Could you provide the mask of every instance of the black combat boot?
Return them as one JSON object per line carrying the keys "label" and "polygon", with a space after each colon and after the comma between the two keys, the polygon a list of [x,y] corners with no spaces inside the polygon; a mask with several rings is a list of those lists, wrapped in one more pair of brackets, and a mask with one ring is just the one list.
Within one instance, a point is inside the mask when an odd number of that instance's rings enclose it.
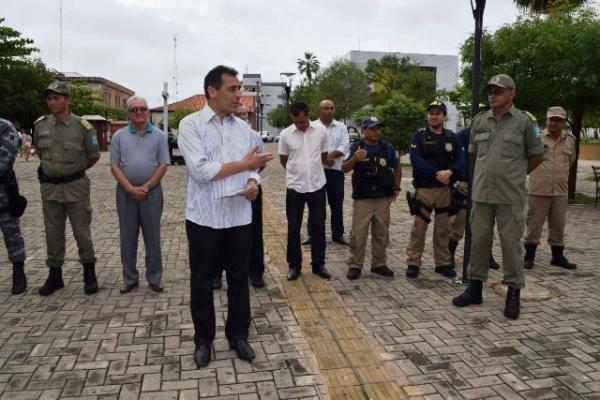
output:
{"label": "black combat boot", "polygon": [[83,263],[84,292],[88,295],[95,294],[98,290],[98,286],[95,271],[95,263]]}
{"label": "black combat boot", "polygon": [[467,289],[462,294],[458,296],[453,299],[453,304],[458,307],[464,307],[469,306],[474,304],[478,305],[483,303],[482,294],[482,286],[483,282],[478,280],[471,280],[469,285]]}
{"label": "black combat boot", "polygon": [[520,314],[520,289],[516,289],[509,286],[508,288],[504,312],[505,317],[512,319],[517,319]]}
{"label": "black combat boot", "polygon": [[532,269],[534,266],[534,262],[536,253],[537,245],[535,244],[525,243],[524,246],[525,250],[524,263],[524,268],[527,269]]}
{"label": "black combat boot", "polygon": [[22,293],[26,290],[27,286],[27,282],[26,277],[24,270],[24,261],[18,262],[13,262],[12,289],[12,294],[18,294]]}
{"label": "black combat boot", "polygon": [[458,246],[459,242],[455,240],[449,240],[448,248],[450,253],[451,258],[450,259],[450,264],[451,268],[455,268],[455,252]]}
{"label": "black combat boot", "polygon": [[47,296],[53,293],[57,290],[64,287],[64,283],[62,277],[62,271],[61,267],[57,267],[53,268],[49,268],[49,274],[47,279],[43,286],[39,288],[38,292],[42,296]]}
{"label": "black combat boot", "polygon": [[552,254],[551,265],[558,266],[567,269],[576,269],[576,264],[569,261],[563,254],[564,246],[551,246]]}

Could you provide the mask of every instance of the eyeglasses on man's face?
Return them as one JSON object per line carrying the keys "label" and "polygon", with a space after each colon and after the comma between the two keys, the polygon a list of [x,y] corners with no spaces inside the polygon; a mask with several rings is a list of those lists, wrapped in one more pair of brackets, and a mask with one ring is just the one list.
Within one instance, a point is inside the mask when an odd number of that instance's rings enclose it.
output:
{"label": "eyeglasses on man's face", "polygon": [[149,109],[146,107],[136,107],[129,109],[129,112],[136,113],[143,113],[147,111]]}

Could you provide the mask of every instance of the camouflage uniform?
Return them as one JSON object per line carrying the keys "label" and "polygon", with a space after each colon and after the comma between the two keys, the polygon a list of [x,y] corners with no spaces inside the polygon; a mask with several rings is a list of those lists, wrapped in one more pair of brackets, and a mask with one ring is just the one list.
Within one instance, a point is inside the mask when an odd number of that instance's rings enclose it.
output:
{"label": "camouflage uniform", "polygon": [[12,294],[18,294],[22,293],[26,290],[27,282],[24,270],[25,252],[24,242],[19,223],[19,217],[12,215],[9,210],[11,199],[10,193],[14,196],[18,193],[18,186],[14,174],[13,167],[18,149],[19,136],[14,126],[11,122],[0,118],[0,228],[2,231],[9,258],[13,265],[12,284]]}
{"label": "camouflage uniform", "polygon": [[[23,237],[21,233],[19,222],[19,218],[11,216],[7,210],[9,203],[9,198],[5,188],[4,182],[0,178],[0,228],[2,231],[9,258],[12,263],[25,261],[25,249]],[[15,155],[4,145],[0,143],[0,176],[3,177],[10,172],[15,161]]]}

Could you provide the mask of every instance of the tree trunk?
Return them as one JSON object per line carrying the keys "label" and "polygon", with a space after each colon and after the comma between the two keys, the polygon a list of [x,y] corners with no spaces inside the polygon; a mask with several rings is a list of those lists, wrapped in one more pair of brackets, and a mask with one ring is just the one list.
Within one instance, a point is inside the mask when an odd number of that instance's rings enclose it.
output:
{"label": "tree trunk", "polygon": [[569,172],[568,193],[568,198],[572,200],[575,196],[576,188],[577,174],[579,154],[581,131],[583,118],[583,114],[579,111],[575,111],[573,115],[572,133],[576,139],[575,149],[576,153],[575,163],[571,167]]}

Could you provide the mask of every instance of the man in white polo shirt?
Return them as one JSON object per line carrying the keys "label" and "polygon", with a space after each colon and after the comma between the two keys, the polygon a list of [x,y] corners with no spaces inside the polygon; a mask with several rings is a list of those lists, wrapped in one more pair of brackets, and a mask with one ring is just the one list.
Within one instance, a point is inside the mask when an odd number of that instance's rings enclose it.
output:
{"label": "man in white polo shirt", "polygon": [[331,277],[325,266],[325,174],[323,168],[330,148],[328,134],[324,128],[311,125],[307,103],[295,102],[290,105],[289,111],[294,124],[281,131],[279,143],[279,150],[280,162],[286,170],[286,213],[288,224],[287,261],[289,265],[288,280],[294,280],[299,277],[302,267],[301,242],[300,233],[305,204],[308,205],[309,217],[311,221],[311,258],[312,272],[327,280]]}

